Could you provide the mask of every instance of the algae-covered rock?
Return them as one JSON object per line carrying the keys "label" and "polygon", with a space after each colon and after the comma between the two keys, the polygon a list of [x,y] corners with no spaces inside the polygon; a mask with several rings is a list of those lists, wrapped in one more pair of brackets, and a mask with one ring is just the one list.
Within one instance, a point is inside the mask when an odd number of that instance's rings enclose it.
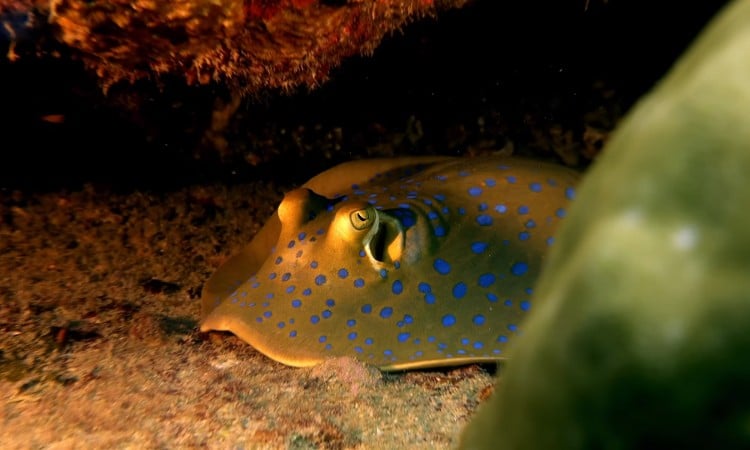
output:
{"label": "algae-covered rock", "polygon": [[495,395],[466,430],[460,442],[463,449],[605,449],[750,448],[750,2],[737,0],[715,19],[655,90],[638,104],[616,132],[599,161],[584,180],[535,293],[540,308],[532,314]]}

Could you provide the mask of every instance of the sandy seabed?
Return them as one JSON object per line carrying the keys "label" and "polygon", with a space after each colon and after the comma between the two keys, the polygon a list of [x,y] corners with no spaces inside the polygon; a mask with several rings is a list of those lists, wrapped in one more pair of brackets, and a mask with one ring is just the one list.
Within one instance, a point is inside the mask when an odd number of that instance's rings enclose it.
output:
{"label": "sandy seabed", "polygon": [[485,367],[469,366],[452,369],[384,374],[351,358],[334,359],[314,368],[294,369],[272,361],[230,334],[204,334],[197,332],[201,286],[222,261],[250,239],[290,187],[253,183],[234,186],[198,186],[170,192],[115,192],[90,185],[76,191],[41,193],[0,192],[0,440],[4,449],[143,448],[290,448],[294,449],[397,448],[450,448],[480,402],[491,393],[495,377]]}

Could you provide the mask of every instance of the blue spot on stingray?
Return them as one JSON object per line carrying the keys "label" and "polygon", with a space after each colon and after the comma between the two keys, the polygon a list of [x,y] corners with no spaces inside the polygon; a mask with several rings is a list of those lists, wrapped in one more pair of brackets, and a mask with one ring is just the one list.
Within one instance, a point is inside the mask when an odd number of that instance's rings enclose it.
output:
{"label": "blue spot on stingray", "polygon": [[444,215],[448,215],[450,211],[448,207],[446,206],[444,206],[441,211]]}
{"label": "blue spot on stingray", "polygon": [[436,178],[437,180],[442,181],[446,181],[447,179],[447,177],[443,175],[437,175]]}
{"label": "blue spot on stingray", "polygon": [[532,295],[533,293],[533,289],[529,287],[525,288],[524,292],[528,295]]}
{"label": "blue spot on stingray", "polygon": [[388,277],[387,276],[388,273],[386,269],[382,268],[379,272],[380,277],[384,279]]}
{"label": "blue spot on stingray", "polygon": [[476,218],[477,223],[481,226],[488,226],[492,225],[493,221],[492,217],[491,216],[482,214],[483,215],[478,215]]}
{"label": "blue spot on stingray", "polygon": [[437,200],[441,202],[443,202],[446,200],[446,196],[443,194],[435,194],[433,197]]}
{"label": "blue spot on stingray", "polygon": [[471,341],[467,338],[462,338],[460,341],[462,345],[468,345],[470,342]]}
{"label": "blue spot on stingray", "polygon": [[315,277],[315,284],[319,286],[320,286],[326,283],[327,280],[325,276],[321,274]]}
{"label": "blue spot on stingray", "polygon": [[525,275],[528,270],[528,264],[524,262],[515,262],[511,268],[511,272],[513,275],[520,276]]}
{"label": "blue spot on stingray", "polygon": [[429,336],[427,340],[429,341],[427,342],[434,343],[436,341],[436,337],[434,336]]}
{"label": "blue spot on stingray", "polygon": [[357,337],[357,332],[352,332],[348,334],[348,339],[351,340],[355,340]]}
{"label": "blue spot on stingray", "polygon": [[565,190],[565,194],[566,198],[570,200],[574,200],[575,196],[575,189],[571,187],[567,187]]}
{"label": "blue spot on stingray", "polygon": [[473,242],[471,245],[471,249],[473,253],[477,254],[481,254],[482,253],[487,249],[489,244],[485,242],[477,241],[478,242]]}
{"label": "blue spot on stingray", "polygon": [[547,245],[550,246],[554,244],[554,237],[548,237],[546,241]]}
{"label": "blue spot on stingray", "polygon": [[277,274],[274,272],[269,275],[269,279],[273,280],[274,279],[277,277]]}
{"label": "blue spot on stingray", "polygon": [[306,238],[306,232],[300,232],[298,235],[298,240],[302,241],[303,240]]}
{"label": "blue spot on stingray", "polygon": [[518,214],[523,215],[528,214],[529,212],[529,207],[525,205],[522,205],[518,207]]}
{"label": "blue spot on stingray", "polygon": [[525,231],[521,232],[520,232],[518,237],[520,241],[525,241],[529,239],[530,239],[531,236],[529,232]]}
{"label": "blue spot on stingray", "polygon": [[291,285],[286,288],[286,293],[291,293],[295,290],[295,286],[293,285]]}
{"label": "blue spot on stingray", "polygon": [[274,294],[269,292],[269,293],[266,294],[266,298],[268,299],[272,299],[274,296]]}
{"label": "blue spot on stingray", "polygon": [[528,228],[534,228],[536,225],[535,221],[531,219],[525,223],[525,227]]}
{"label": "blue spot on stingray", "polygon": [[329,310],[324,310],[323,312],[322,310],[321,316],[325,319],[329,318],[332,316],[332,312]]}
{"label": "blue spot on stingray", "polygon": [[401,264],[400,261],[394,261],[394,265],[395,269],[399,269]]}
{"label": "blue spot on stingray", "polygon": [[318,267],[318,263],[317,261],[313,261],[310,263],[310,267],[314,269]]}
{"label": "blue spot on stingray", "polygon": [[291,273],[287,272],[288,273],[284,273],[282,277],[282,281],[288,281],[291,277]]}
{"label": "blue spot on stingray", "polygon": [[356,320],[354,319],[350,319],[346,321],[347,326],[352,327],[356,325]]}
{"label": "blue spot on stingray", "polygon": [[474,348],[477,349],[481,349],[485,346],[484,345],[482,342],[478,341],[476,341],[473,345]]}
{"label": "blue spot on stingray", "polygon": [[312,292],[311,288],[307,288],[303,290],[302,293],[303,296],[310,296]]}
{"label": "blue spot on stingray", "polygon": [[528,311],[531,307],[531,302],[527,300],[523,300],[525,301],[521,301],[519,307],[520,305],[521,310],[526,311]]}
{"label": "blue spot on stingray", "polygon": [[505,336],[503,335],[499,335],[496,341],[500,343],[506,343],[508,340],[509,339]]}
{"label": "blue spot on stingray", "polygon": [[347,277],[348,277],[349,273],[347,269],[343,268],[341,268],[338,272],[338,274],[339,278],[344,279]]}
{"label": "blue spot on stingray", "polygon": [[383,354],[386,356],[390,356],[392,355],[392,351],[389,349],[387,349],[383,351]]}
{"label": "blue spot on stingray", "polygon": [[462,171],[459,171],[458,175],[462,177],[465,177],[469,175],[469,172],[465,170],[460,170]]}
{"label": "blue spot on stingray", "polygon": [[514,324],[511,324],[507,325],[508,330],[512,332],[516,332],[518,330],[518,326]]}
{"label": "blue spot on stingray", "polygon": [[480,275],[478,279],[478,285],[481,287],[486,288],[490,286],[495,283],[496,279],[495,275],[491,273],[485,273],[481,275]]}
{"label": "blue spot on stingray", "polygon": [[436,258],[433,264],[433,267],[439,274],[444,275],[448,274],[451,270],[451,266],[448,262],[441,258]]}
{"label": "blue spot on stingray", "polygon": [[298,331],[294,330],[289,333],[289,337],[295,337],[297,336],[297,332]]}
{"label": "blue spot on stingray", "polygon": [[280,256],[275,259],[275,264],[277,265],[281,264],[281,263],[283,260],[284,259]]}
{"label": "blue spot on stingray", "polygon": [[391,307],[383,307],[379,313],[380,317],[386,319],[391,317],[393,313],[393,308]]}
{"label": "blue spot on stingray", "polygon": [[425,302],[428,304],[434,304],[436,300],[436,298],[434,294],[432,293],[426,293],[424,297]]}
{"label": "blue spot on stingray", "polygon": [[459,215],[465,215],[466,213],[466,212],[465,208],[461,207],[460,206],[457,210]]}
{"label": "blue spot on stingray", "polygon": [[263,314],[264,317],[266,318],[270,318],[272,316],[272,312],[270,311],[265,311]]}
{"label": "blue spot on stingray", "polygon": [[253,283],[251,287],[254,288],[258,288],[260,285],[260,283],[256,281],[256,282]]}
{"label": "blue spot on stingray", "polygon": [[260,317],[256,317],[256,322],[261,323],[262,323],[263,319]]}
{"label": "blue spot on stingray", "polygon": [[490,178],[489,178],[485,180],[485,185],[489,187],[493,187],[496,185],[496,181],[494,179]]}
{"label": "blue spot on stingray", "polygon": [[506,205],[502,204],[497,204],[494,208],[494,210],[498,213],[502,214],[508,211]]}
{"label": "blue spot on stingray", "polygon": [[431,292],[431,287],[428,283],[424,282],[420,282],[418,285],[418,291],[422,293],[427,293]]}
{"label": "blue spot on stingray", "polygon": [[359,346],[355,346],[354,349],[357,353],[363,353],[364,350]]}
{"label": "blue spot on stingray", "polygon": [[483,325],[485,322],[485,318],[483,315],[479,314],[476,314],[472,319],[473,324],[479,326]]}
{"label": "blue spot on stingray", "polygon": [[452,294],[454,298],[459,299],[464,298],[467,292],[467,285],[463,282],[459,282],[454,285],[454,286],[452,290]]}
{"label": "blue spot on stingray", "polygon": [[365,314],[370,314],[372,310],[372,305],[370,304],[366,304],[361,307],[361,312]]}
{"label": "blue spot on stingray", "polygon": [[506,299],[503,303],[506,307],[510,307],[514,304],[513,303],[511,299]]}
{"label": "blue spot on stingray", "polygon": [[555,215],[559,218],[564,218],[566,215],[566,210],[563,208],[558,208],[555,213]]}
{"label": "blue spot on stingray", "polygon": [[472,187],[468,189],[468,191],[469,195],[474,197],[478,196],[482,194],[482,189],[479,187]]}
{"label": "blue spot on stingray", "polygon": [[316,324],[319,323],[320,319],[321,318],[317,315],[313,315],[310,317],[310,321],[312,324]]}
{"label": "blue spot on stingray", "polygon": [[[316,232],[317,235],[321,235],[325,233],[325,230],[321,228],[322,229],[318,229]],[[332,205],[331,204],[331,209],[333,209]]]}
{"label": "blue spot on stingray", "polygon": [[506,179],[508,183],[512,184],[516,183],[517,180],[515,176],[506,176]]}
{"label": "blue spot on stingray", "polygon": [[282,321],[277,324],[277,327],[280,328],[280,329],[285,327],[285,323]]}
{"label": "blue spot on stingray", "polygon": [[393,294],[398,295],[402,293],[403,291],[403,285],[401,281],[402,280],[395,280],[392,285],[392,290]]}
{"label": "blue spot on stingray", "polygon": [[359,256],[361,257],[365,257],[366,255],[366,253],[364,249],[361,249],[359,252]]}
{"label": "blue spot on stingray", "polygon": [[335,306],[335,301],[332,299],[327,299],[326,301],[326,305],[329,307],[331,307]]}
{"label": "blue spot on stingray", "polygon": [[357,278],[354,282],[354,286],[357,288],[362,288],[365,284],[365,283],[364,279],[360,278]]}
{"label": "blue spot on stingray", "polygon": [[325,335],[321,335],[319,338],[319,342],[322,343],[326,342],[327,338]]}
{"label": "blue spot on stingray", "polygon": [[447,314],[443,316],[441,320],[444,327],[446,327],[453,326],[456,322],[456,317],[451,314]]}
{"label": "blue spot on stingray", "polygon": [[432,205],[432,200],[427,198],[426,198],[422,199],[422,200],[424,204],[429,206]]}
{"label": "blue spot on stingray", "polygon": [[436,237],[442,237],[446,235],[446,231],[444,227],[442,225],[438,225],[434,230],[434,233]]}
{"label": "blue spot on stingray", "polygon": [[488,300],[489,301],[494,303],[498,301],[498,296],[493,293],[487,293],[486,296]]}
{"label": "blue spot on stingray", "polygon": [[478,211],[481,212],[485,211],[489,208],[488,207],[487,203],[483,202],[481,202],[478,206]]}
{"label": "blue spot on stingray", "polygon": [[439,216],[438,215],[435,211],[431,211],[428,213],[428,217],[430,220],[434,220],[438,219]]}
{"label": "blue spot on stingray", "polygon": [[399,333],[397,338],[399,342],[405,342],[409,339],[410,335],[410,333],[406,332],[402,333]]}
{"label": "blue spot on stingray", "polygon": [[295,245],[295,241],[293,240],[288,243],[288,248],[293,248]]}
{"label": "blue spot on stingray", "polygon": [[368,345],[372,345],[374,342],[373,338],[366,338],[364,341],[365,344]]}
{"label": "blue spot on stingray", "polygon": [[413,316],[407,314],[405,315],[404,316],[403,321],[407,324],[411,324],[415,321],[414,320]]}
{"label": "blue spot on stingray", "polygon": [[533,182],[529,184],[529,189],[533,192],[541,192],[542,190],[542,184],[538,182]]}

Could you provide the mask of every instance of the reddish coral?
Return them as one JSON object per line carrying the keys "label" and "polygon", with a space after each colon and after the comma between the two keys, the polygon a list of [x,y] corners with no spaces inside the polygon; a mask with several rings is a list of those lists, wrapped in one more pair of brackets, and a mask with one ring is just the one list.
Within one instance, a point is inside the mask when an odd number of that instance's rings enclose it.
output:
{"label": "reddish coral", "polygon": [[66,45],[100,77],[105,87],[122,80],[133,81],[165,74],[182,74],[190,83],[203,83],[213,80],[225,82],[246,92],[267,88],[288,89],[300,84],[315,86],[326,78],[330,69],[349,55],[372,52],[385,34],[416,18],[434,14],[440,9],[460,6],[467,0],[360,0],[338,1],[304,0],[113,0],[98,2],[83,0],[54,0],[48,3],[0,0],[0,11],[31,11],[38,19],[35,26],[52,26],[59,40]]}

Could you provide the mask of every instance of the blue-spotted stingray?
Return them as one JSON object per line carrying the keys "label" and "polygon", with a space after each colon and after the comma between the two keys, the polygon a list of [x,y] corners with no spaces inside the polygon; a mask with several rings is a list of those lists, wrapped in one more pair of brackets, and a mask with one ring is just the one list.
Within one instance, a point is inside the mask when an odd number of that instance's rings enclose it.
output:
{"label": "blue-spotted stingray", "polygon": [[330,169],[285,195],[276,212],[248,245],[230,259],[205,283],[202,301],[202,330],[228,330],[273,359],[292,366],[311,366],[329,357],[350,355],[388,371],[500,360],[506,357],[508,346],[521,329],[521,321],[531,308],[532,290],[555,231],[573,197],[578,173],[567,168],[535,161],[502,157],[464,158],[416,157],[349,162]]}

